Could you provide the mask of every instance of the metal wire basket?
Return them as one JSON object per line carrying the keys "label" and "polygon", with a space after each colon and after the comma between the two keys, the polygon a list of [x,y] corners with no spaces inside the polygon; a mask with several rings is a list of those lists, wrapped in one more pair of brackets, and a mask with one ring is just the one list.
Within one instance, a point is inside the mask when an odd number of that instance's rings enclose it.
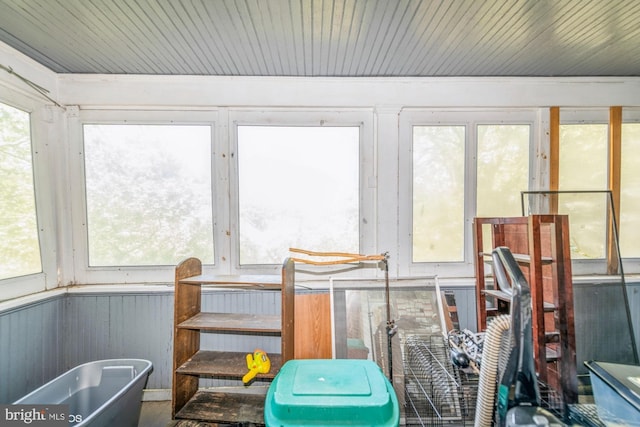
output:
{"label": "metal wire basket", "polygon": [[477,394],[477,376],[466,372],[454,366],[451,361],[449,345],[442,335],[430,336],[408,336],[405,342],[405,374],[406,402],[405,414],[407,426],[473,425],[475,414],[475,402]]}

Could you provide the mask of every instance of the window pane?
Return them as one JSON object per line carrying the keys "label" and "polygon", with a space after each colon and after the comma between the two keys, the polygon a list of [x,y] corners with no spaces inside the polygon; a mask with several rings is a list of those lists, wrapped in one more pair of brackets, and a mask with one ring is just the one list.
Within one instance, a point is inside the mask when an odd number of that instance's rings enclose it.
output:
{"label": "window pane", "polygon": [[359,252],[359,127],[290,127],[268,126],[238,126],[239,212],[240,264],[279,264],[289,253],[290,246],[318,251]]}
{"label": "window pane", "polygon": [[211,126],[169,125],[84,125],[84,131],[89,260],[91,266],[159,265],[173,265],[188,257],[194,256],[209,264],[214,263],[211,174]]}
{"label": "window pane", "polygon": [[626,123],[622,125],[622,149],[621,172],[621,193],[620,222],[619,226],[620,234],[620,248],[621,256],[631,258],[636,258],[640,257],[640,168],[637,167],[640,165],[640,123]]}
{"label": "window pane", "polygon": [[412,262],[434,262],[463,261],[464,255],[464,194],[465,126],[413,126],[413,215]]}
{"label": "window pane", "polygon": [[0,103],[0,183],[0,219],[0,256],[2,260],[0,264],[0,279],[22,276],[42,272],[35,202],[30,129],[30,118],[28,113]]}
{"label": "window pane", "polygon": [[530,125],[480,125],[477,129],[478,134],[477,151],[477,217],[518,216],[522,215],[520,192],[528,190]]}
{"label": "window pane", "polygon": [[[559,189],[569,191],[584,190],[599,191],[607,189],[608,130],[607,124],[572,124],[560,126],[560,156]],[[576,197],[574,203],[567,201],[567,210],[573,213],[569,217],[572,259],[605,258],[606,226],[604,228],[606,208],[600,198],[584,198]]]}

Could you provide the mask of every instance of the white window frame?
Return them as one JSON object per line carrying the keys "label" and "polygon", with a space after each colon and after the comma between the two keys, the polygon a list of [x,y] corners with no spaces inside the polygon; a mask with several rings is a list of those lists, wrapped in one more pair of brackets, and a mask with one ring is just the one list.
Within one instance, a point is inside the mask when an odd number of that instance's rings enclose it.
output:
{"label": "white window frame", "polygon": [[[530,125],[529,180],[530,189],[534,188],[540,181],[537,177],[541,176],[541,171],[545,169],[547,160],[541,153],[548,150],[548,140],[542,140],[540,129],[546,125],[539,109],[477,110],[445,110],[407,109],[400,112],[399,129],[400,140],[399,171],[399,276],[406,277],[435,276],[458,279],[466,283],[465,278],[474,277],[474,266],[472,224],[476,209],[476,169],[477,125],[521,124]],[[412,258],[412,193],[412,160],[413,126],[435,126],[437,125],[465,126],[465,151],[464,238],[464,261],[457,262],[413,263]]]}
{"label": "white window frame", "polygon": [[[229,111],[229,129],[232,153],[237,152],[238,137],[237,126],[325,126],[329,127],[356,126],[360,128],[359,227],[359,240],[360,252],[366,254],[376,253],[376,222],[375,202],[376,190],[375,185],[369,185],[375,182],[374,139],[373,133],[374,123],[372,110],[331,109],[333,110],[301,109],[292,110],[276,109],[257,110],[234,109]],[[230,179],[231,183],[230,226],[231,236],[238,236],[239,231],[238,173],[238,165],[236,156],[232,155]],[[239,266],[239,239],[236,237],[229,240],[229,250],[232,255],[229,268],[232,273],[245,274],[264,273],[265,266]],[[296,275],[301,278],[305,277],[305,271],[327,271],[327,268],[316,268],[306,264]],[[366,274],[362,271],[354,271],[340,274],[342,276],[361,276]],[[283,259],[288,256],[293,256],[297,254],[283,254]],[[371,272],[365,275],[371,278]],[[271,267],[279,269],[280,265]],[[342,251],[340,247],[335,251]],[[314,248],[301,248],[312,250]]]}
{"label": "white window frame", "polygon": [[[71,195],[72,235],[72,264],[66,267],[73,271],[73,277],[67,278],[69,282],[87,284],[108,284],[171,283],[173,280],[175,265],[145,266],[89,266],[86,193],[85,177],[83,124],[119,125],[126,124],[153,125],[211,125],[212,169],[213,215],[214,231],[214,245],[219,241],[218,236],[220,232],[216,216],[221,208],[215,205],[221,201],[217,195],[225,191],[217,185],[224,182],[219,178],[224,161],[219,161],[219,149],[214,142],[219,140],[216,125],[219,113],[215,110],[171,111],[137,110],[98,110],[88,109],[71,111],[68,120],[69,124],[70,168],[69,190]],[[207,266],[207,270],[213,270],[218,266]],[[219,254],[216,246],[215,255],[217,260]]]}
{"label": "white window frame", "polygon": [[0,301],[19,297],[58,287],[55,209],[56,203],[56,189],[58,182],[51,160],[57,158],[56,144],[51,143],[50,139],[54,139],[60,114],[56,108],[44,105],[40,99],[9,89],[0,83],[0,103],[25,111],[30,115],[32,162],[35,197],[35,203],[42,272],[0,280]]}

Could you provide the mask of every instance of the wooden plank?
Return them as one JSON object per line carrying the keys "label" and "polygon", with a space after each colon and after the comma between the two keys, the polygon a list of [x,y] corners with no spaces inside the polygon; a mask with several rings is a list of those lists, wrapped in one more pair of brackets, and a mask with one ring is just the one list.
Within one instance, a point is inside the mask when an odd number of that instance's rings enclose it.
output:
{"label": "wooden plank", "polygon": [[558,215],[553,217],[554,235],[555,240],[552,246],[554,252],[552,255],[557,261],[554,274],[557,280],[556,289],[557,300],[555,302],[558,308],[557,319],[557,328],[560,335],[560,350],[562,357],[560,364],[560,376],[559,381],[562,388],[563,400],[565,404],[578,403],[578,392],[576,356],[575,324],[573,294],[573,279],[570,252],[569,220],[567,215]]}
{"label": "wooden plank", "polygon": [[609,131],[609,178],[608,187],[612,195],[613,211],[616,218],[611,218],[609,214],[607,220],[608,225],[607,244],[607,274],[612,275],[620,274],[619,256],[617,248],[615,224],[620,224],[621,182],[622,130],[622,107],[616,106],[610,108]]}
{"label": "wooden plank", "polygon": [[304,294],[296,295],[295,312],[295,340],[296,344],[295,351],[295,359],[317,359],[332,358],[331,317],[330,296],[327,292],[322,294]]}
{"label": "wooden plank", "polygon": [[[534,356],[539,377],[542,382],[547,382],[547,361],[544,344],[546,340],[545,333],[545,325],[544,310],[545,294],[544,279],[542,269],[542,263],[538,262],[533,262],[529,271],[529,275],[528,279],[530,287],[531,297],[531,301],[533,313],[531,321],[532,328]],[[541,260],[544,251],[542,247],[542,239],[541,235],[544,231],[548,231],[548,227],[544,228],[541,224],[542,220],[540,215],[530,215],[528,218],[527,237],[529,244],[529,253],[533,261]]]}
{"label": "wooden plank", "polygon": [[205,391],[198,391],[193,397],[175,416],[176,419],[189,419],[207,422],[230,423],[244,423],[264,425],[264,410],[265,396],[262,394],[238,393],[232,393]]}
{"label": "wooden plank", "polygon": [[486,286],[485,281],[483,253],[484,249],[482,229],[483,221],[479,218],[474,218],[473,223],[473,236],[474,262],[474,268],[476,283],[475,292],[477,307],[476,313],[477,327],[478,332],[486,330],[487,320],[487,316],[488,314],[486,308],[487,303],[485,294],[481,292]]}
{"label": "wooden plank", "polygon": [[[246,353],[238,352],[228,352],[200,350],[191,358],[177,368],[177,372],[184,375],[197,375],[209,377],[224,378],[233,378],[238,379],[243,377],[248,371],[246,363]],[[256,379],[273,379],[280,369],[282,365],[282,358],[280,354],[268,354],[271,364],[270,372],[265,374],[257,374]]]}
{"label": "wooden plank", "polygon": [[216,331],[256,332],[275,333],[280,334],[281,330],[281,317],[278,315],[260,315],[241,313],[221,313],[201,312],[180,323],[177,328],[186,329],[203,330]]}

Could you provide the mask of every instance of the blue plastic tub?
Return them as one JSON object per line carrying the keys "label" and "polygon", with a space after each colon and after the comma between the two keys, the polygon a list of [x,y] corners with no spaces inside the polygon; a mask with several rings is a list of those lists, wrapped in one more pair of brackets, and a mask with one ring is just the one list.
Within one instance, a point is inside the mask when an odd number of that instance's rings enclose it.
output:
{"label": "blue plastic tub", "polygon": [[13,404],[50,405],[69,405],[70,427],[137,427],[142,401],[142,392],[152,368],[151,361],[136,359],[110,359],[91,362],[77,366],[18,400]]}
{"label": "blue plastic tub", "polygon": [[391,384],[377,365],[369,360],[324,359],[320,360],[292,360],[285,363],[270,386],[265,401],[265,423],[267,427],[316,426],[398,426],[400,418],[398,400]]}
{"label": "blue plastic tub", "polygon": [[640,426],[640,366],[601,362],[585,362],[585,366],[589,369],[593,392],[599,418],[608,425]]}

